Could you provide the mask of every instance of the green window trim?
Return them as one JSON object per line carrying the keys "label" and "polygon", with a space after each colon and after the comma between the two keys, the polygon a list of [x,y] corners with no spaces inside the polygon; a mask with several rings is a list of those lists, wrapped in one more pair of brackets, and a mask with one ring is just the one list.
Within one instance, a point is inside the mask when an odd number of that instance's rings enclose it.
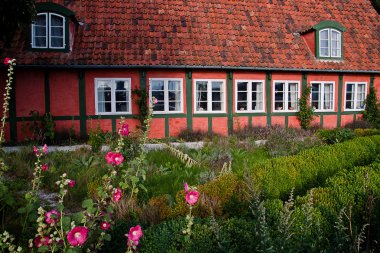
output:
{"label": "green window trim", "polygon": [[[314,26],[312,27],[315,31],[315,55],[317,59],[333,60],[337,60],[339,61],[343,60],[344,56],[344,38],[343,34],[346,30],[346,28],[336,21],[327,20],[321,22]],[[321,56],[320,43],[320,32],[325,30],[329,31],[328,32],[328,56]],[[340,56],[331,56],[332,52],[332,36],[332,32],[338,32],[340,35]]]}

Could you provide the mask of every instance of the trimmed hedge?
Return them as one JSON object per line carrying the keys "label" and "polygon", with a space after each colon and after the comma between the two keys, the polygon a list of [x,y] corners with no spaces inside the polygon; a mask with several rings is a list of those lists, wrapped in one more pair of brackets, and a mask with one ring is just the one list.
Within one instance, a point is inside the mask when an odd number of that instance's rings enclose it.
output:
{"label": "trimmed hedge", "polygon": [[373,136],[371,137],[362,137],[342,143],[326,146],[318,147],[303,151],[297,155],[272,159],[254,166],[250,169],[251,173],[250,178],[257,189],[263,192],[265,197],[272,198],[280,198],[284,199],[294,187],[296,193],[304,193],[310,188],[323,185],[328,177],[330,177],[340,170],[352,168],[356,166],[366,165],[372,162],[380,150],[380,136]]}

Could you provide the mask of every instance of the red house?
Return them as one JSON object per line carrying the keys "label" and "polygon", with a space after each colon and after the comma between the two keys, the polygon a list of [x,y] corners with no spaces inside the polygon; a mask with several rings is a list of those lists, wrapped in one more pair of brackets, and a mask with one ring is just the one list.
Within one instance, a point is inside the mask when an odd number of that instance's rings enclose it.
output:
{"label": "red house", "polygon": [[133,128],[140,123],[134,116],[139,115],[139,109],[134,100],[133,89],[144,90],[159,100],[154,109],[154,116],[150,136],[157,137],[174,136],[186,129],[208,131],[226,135],[239,127],[250,126],[280,125],[298,127],[300,122],[296,119],[297,103],[303,89],[309,84],[312,88],[311,102],[317,116],[314,123],[324,127],[332,128],[346,125],[359,119],[364,108],[364,100],[371,85],[380,92],[380,17],[369,0],[296,0],[267,0],[245,1],[188,0],[90,1],[55,0],[47,2],[38,1],[36,21],[27,29],[17,35],[11,49],[3,50],[3,57],[15,57],[17,61],[15,81],[10,109],[8,139],[22,140],[30,134],[23,129],[26,123],[31,121],[30,110],[38,111],[40,115],[51,112],[58,131],[71,128],[84,137],[98,122],[103,130],[116,131],[120,116],[124,116]]}

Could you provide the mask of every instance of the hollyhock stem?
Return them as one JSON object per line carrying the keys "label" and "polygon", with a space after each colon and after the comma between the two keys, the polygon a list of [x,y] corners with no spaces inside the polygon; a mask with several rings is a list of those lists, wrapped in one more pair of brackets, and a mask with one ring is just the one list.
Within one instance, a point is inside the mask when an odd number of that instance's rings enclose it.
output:
{"label": "hollyhock stem", "polygon": [[16,66],[16,61],[15,59],[11,59],[8,63],[8,78],[6,82],[4,97],[3,106],[3,115],[1,120],[0,139],[0,145],[5,141],[4,136],[4,131],[7,115],[8,110],[9,112],[9,101],[11,97],[10,96],[10,92],[12,88],[11,86],[13,79],[13,71],[15,64]]}

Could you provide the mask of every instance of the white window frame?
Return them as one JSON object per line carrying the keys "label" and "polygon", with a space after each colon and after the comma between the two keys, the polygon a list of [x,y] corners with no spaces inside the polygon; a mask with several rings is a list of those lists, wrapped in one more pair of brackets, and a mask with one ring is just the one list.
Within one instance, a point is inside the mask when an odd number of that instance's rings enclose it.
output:
{"label": "white window frame", "polygon": [[[95,86],[95,107],[96,115],[128,115],[132,114],[131,92],[131,86],[132,86],[131,82],[131,78],[126,78],[122,77],[124,78],[95,78],[94,83],[95,83],[94,88]],[[111,112],[99,112],[98,109],[98,93],[97,89],[98,85],[98,81],[111,81]],[[116,91],[115,93],[116,87],[116,81],[123,81],[127,83],[128,85],[127,90],[129,95],[128,98],[128,105],[129,111],[121,112],[116,112],[116,96],[115,98]]]}
{"label": "white window frame", "polygon": [[[46,46],[42,47],[35,45],[35,25],[36,24],[32,23],[31,30],[32,37],[31,38],[31,47],[37,49],[65,49],[66,47],[66,18],[63,16],[59,14],[52,12],[42,12],[37,14],[37,16],[45,15],[46,21]],[[63,46],[61,47],[55,47],[51,46],[51,18],[52,16],[56,16],[62,18],[63,20],[63,26],[62,28],[63,32],[62,36],[63,42]]]}
{"label": "white window frame", "polygon": [[[332,84],[333,89],[332,98],[332,102],[333,104],[332,109],[315,109],[316,112],[330,112],[335,111],[335,82],[333,81],[314,81],[310,82],[312,88],[313,83],[314,84],[321,84],[320,94],[321,102],[322,107],[324,107],[324,96],[323,96],[326,83],[327,84]],[[310,99],[310,103],[312,103],[312,92],[311,90]]]}
{"label": "white window frame", "polygon": [[[272,86],[272,94],[273,100],[272,104],[273,112],[279,113],[284,112],[298,112],[299,110],[300,89],[300,81],[290,80],[274,80]],[[298,98],[296,102],[298,106],[297,107],[299,108],[292,110],[287,109],[289,108],[284,108],[281,110],[277,110],[275,107],[275,84],[277,83],[285,83],[284,91],[285,93],[284,99],[284,103],[285,105],[288,104],[289,100],[288,95],[288,91],[289,83],[296,83],[297,85],[298,94]]]}
{"label": "white window frame", "polygon": [[[150,105],[152,102],[152,81],[157,80],[164,81],[164,111],[153,111],[153,114],[170,114],[183,113],[184,111],[184,102],[183,104],[184,98],[184,94],[183,89],[184,91],[183,82],[183,78],[149,78],[149,97]],[[180,105],[180,110],[176,111],[169,111],[169,95],[168,82],[171,81],[179,81],[181,90],[179,91],[181,92],[180,99],[181,104]]]}
{"label": "white window frame", "polygon": [[[341,58],[342,56],[342,32],[338,30],[331,28],[326,28],[319,31],[319,42],[318,40],[319,46],[319,57],[324,58],[324,57],[331,58]],[[328,31],[328,55],[322,55],[321,50],[321,33],[324,31]],[[333,31],[338,33],[339,35],[339,41],[337,49],[339,49],[339,54],[335,56],[332,55],[333,50],[332,41],[332,33]]]}
{"label": "white window frame", "polygon": [[[235,112],[238,113],[260,113],[265,112],[265,80],[240,79],[236,79],[238,80],[235,80]],[[262,89],[263,97],[262,101],[263,105],[263,109],[261,110],[254,110],[250,107],[252,107],[252,85],[248,85],[247,92],[247,110],[239,110],[238,105],[238,82],[247,82],[250,84],[252,84],[254,82],[261,82],[262,84]]]}
{"label": "white window frame", "polygon": [[[193,110],[194,108],[194,113],[199,114],[205,114],[209,113],[216,114],[226,113],[226,80],[224,79],[194,79],[194,90],[193,88],[194,94],[194,103]],[[207,82],[207,110],[197,110],[197,94],[197,83],[198,81],[205,82]],[[221,98],[222,106],[221,110],[219,111],[213,111],[212,108],[212,87],[211,82],[222,82],[221,92],[222,92]]]}
{"label": "white window frame", "polygon": [[[356,109],[358,100],[357,98],[358,92],[358,84],[364,84],[365,86],[364,103],[367,96],[367,92],[368,86],[367,82],[355,82],[348,81],[346,82],[345,83],[344,103],[344,111],[361,111],[365,110],[365,106],[364,104],[364,108],[358,109]],[[347,85],[349,84],[354,84],[354,94],[353,92],[354,100],[354,109],[352,109],[346,108],[347,92]]]}

